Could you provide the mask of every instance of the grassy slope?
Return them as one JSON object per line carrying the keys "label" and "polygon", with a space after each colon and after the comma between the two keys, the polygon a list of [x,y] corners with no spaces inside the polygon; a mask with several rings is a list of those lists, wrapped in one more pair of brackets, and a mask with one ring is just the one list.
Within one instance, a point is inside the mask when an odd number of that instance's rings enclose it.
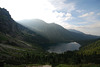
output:
{"label": "grassy slope", "polygon": [[90,55],[96,53],[96,54],[100,54],[100,40],[98,40],[88,45],[81,48],[80,51],[82,54]]}
{"label": "grassy slope", "polygon": [[[25,58],[23,60],[27,57],[23,57],[26,56],[27,56],[27,54],[28,52],[31,56],[31,52],[32,54],[36,54],[44,51],[38,46],[35,45],[37,44],[31,44],[24,41],[18,40],[15,38],[9,37],[11,36],[7,36],[4,34],[0,33],[0,61],[5,60],[6,62],[10,62],[6,60],[10,60],[11,62],[12,58],[14,62],[14,58],[18,59],[19,58]],[[19,61],[18,60],[18,62],[19,62]],[[24,61],[22,61],[22,62],[23,62]],[[12,63],[13,63],[13,62],[12,61]]]}

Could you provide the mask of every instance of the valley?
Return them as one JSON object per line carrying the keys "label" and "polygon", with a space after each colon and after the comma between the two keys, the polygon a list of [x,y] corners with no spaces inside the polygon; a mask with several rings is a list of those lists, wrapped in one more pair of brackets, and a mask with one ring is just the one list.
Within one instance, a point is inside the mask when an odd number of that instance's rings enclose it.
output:
{"label": "valley", "polygon": [[[93,64],[97,65],[94,67],[98,67],[100,63],[100,36],[98,36],[82,33],[78,31],[78,32],[74,30],[68,30],[61,26],[57,24],[53,23],[46,23],[45,21],[38,19],[26,20],[18,22],[17,22],[14,20],[13,19],[8,11],[4,8],[0,8],[0,67],[25,67],[25,65],[33,64],[46,65],[45,67],[51,67],[51,66],[48,66],[48,65],[51,65],[54,67],[67,67],[67,65],[69,65],[68,67],[70,67],[70,65],[74,66],[72,65],[80,66],[78,65],[85,67],[84,65],[85,63],[88,67],[88,64],[92,64],[90,66]],[[65,65],[62,65],[63,64]],[[81,64],[83,65],[80,65]]]}

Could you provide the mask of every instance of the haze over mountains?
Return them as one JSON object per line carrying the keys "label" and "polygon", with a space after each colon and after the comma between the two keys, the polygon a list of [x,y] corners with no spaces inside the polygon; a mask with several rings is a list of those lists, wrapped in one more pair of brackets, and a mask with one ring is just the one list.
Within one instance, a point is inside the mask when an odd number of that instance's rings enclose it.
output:
{"label": "haze over mountains", "polygon": [[[0,8],[0,33],[3,37],[7,37],[8,38],[6,42],[9,42],[9,37],[12,39],[10,40],[18,44],[17,42],[13,41],[13,39],[17,40],[19,43],[18,39],[22,41],[23,41],[34,44],[40,44],[49,43],[53,43],[68,42],[77,41],[84,40],[95,39],[99,37],[91,35],[76,33],[78,32],[73,32],[68,30],[57,24],[53,23],[51,23],[49,24],[44,21],[39,19],[27,20],[20,21],[19,23],[16,23],[11,17],[9,13],[6,9],[2,8]],[[2,44],[2,40],[1,38],[1,42]]]}
{"label": "haze over mountains", "polygon": [[82,32],[74,29],[68,29],[69,31],[82,34],[86,34]]}
{"label": "haze over mountains", "polygon": [[72,41],[83,40],[87,39],[91,39],[96,38],[96,36],[88,35],[83,33],[83,35],[81,31],[79,34],[79,31],[74,32],[76,31],[75,30],[73,31],[68,30],[57,24],[53,23],[47,23],[44,21],[38,19],[34,19],[32,20],[27,20],[19,21],[19,23],[26,27],[27,27],[32,30],[41,35],[45,37],[51,41],[55,42],[59,42]]}

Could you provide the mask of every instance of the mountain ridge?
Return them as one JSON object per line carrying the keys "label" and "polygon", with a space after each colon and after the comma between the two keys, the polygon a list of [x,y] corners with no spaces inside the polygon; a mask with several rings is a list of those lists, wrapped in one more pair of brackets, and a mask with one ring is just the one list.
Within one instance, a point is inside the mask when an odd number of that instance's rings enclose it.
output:
{"label": "mountain ridge", "polygon": [[41,21],[37,19],[32,19],[34,20],[28,20],[17,22],[21,24],[22,24],[22,25],[27,27],[32,30],[45,37],[51,41],[55,42],[59,42],[72,41],[82,40],[89,39],[94,39],[97,37],[95,36],[84,34],[82,34],[70,31],[57,24],[53,23],[47,23],[43,21]]}

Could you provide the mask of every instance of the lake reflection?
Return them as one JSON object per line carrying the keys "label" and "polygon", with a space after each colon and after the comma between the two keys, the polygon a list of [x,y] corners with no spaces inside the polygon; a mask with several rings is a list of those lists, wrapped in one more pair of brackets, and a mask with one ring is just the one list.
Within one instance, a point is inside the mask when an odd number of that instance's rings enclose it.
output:
{"label": "lake reflection", "polygon": [[70,51],[79,50],[80,44],[79,44],[76,42],[73,42],[69,43],[62,43],[55,46],[53,46],[49,47],[48,52],[53,53],[51,52],[58,53],[62,53],[68,51]]}

